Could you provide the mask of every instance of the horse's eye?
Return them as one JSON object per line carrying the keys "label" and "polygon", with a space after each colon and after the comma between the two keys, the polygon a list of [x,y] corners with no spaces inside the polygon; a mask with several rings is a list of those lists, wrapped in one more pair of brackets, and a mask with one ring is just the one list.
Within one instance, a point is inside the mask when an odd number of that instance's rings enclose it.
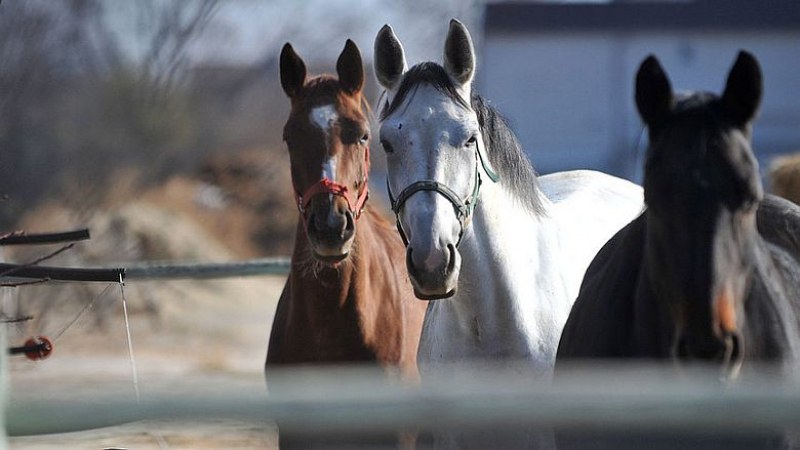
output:
{"label": "horse's eye", "polygon": [[477,142],[477,137],[473,135],[467,140],[466,145],[469,146],[475,145]]}
{"label": "horse's eye", "polygon": [[360,139],[360,143],[363,145],[367,143],[369,139],[369,135],[368,133],[364,133],[361,137]]}
{"label": "horse's eye", "polygon": [[382,139],[381,142],[381,144],[383,148],[386,153],[393,153],[394,150],[393,149],[391,145],[388,141]]}

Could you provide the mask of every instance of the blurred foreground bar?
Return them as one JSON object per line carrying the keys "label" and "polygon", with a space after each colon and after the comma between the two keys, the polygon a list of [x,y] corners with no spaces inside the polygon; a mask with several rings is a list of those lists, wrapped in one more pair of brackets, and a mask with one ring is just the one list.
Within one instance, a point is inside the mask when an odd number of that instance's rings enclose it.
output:
{"label": "blurred foreground bar", "polygon": [[600,429],[613,431],[716,432],[755,434],[800,428],[800,379],[797,374],[771,368],[755,369],[750,365],[735,383],[721,383],[716,370],[677,368],[671,365],[645,366],[628,365],[585,366],[559,372],[556,381],[537,380],[520,368],[477,369],[460,366],[440,370],[420,383],[406,383],[397,376],[355,368],[313,368],[270,373],[268,391],[260,377],[207,381],[180,379],[143,384],[140,404],[132,397],[130,385],[93,383],[83,389],[72,389],[67,386],[51,386],[47,392],[12,385],[6,420],[8,435],[33,435],[84,430],[143,420],[192,420],[222,418],[280,424],[281,430],[312,435],[353,435],[413,429],[476,429],[536,426],[575,430]]}

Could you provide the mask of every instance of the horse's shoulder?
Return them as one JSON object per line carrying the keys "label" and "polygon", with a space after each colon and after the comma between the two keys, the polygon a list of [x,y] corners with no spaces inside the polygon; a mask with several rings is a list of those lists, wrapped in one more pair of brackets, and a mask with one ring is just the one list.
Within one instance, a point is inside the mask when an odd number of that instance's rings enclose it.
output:
{"label": "horse's shoulder", "polygon": [[633,297],[637,286],[643,255],[643,244],[646,220],[646,216],[642,214],[619,231],[601,248],[587,269],[578,295],[563,331],[558,350],[559,359],[590,357],[606,357],[621,356],[629,349],[630,337],[630,327],[633,317]]}

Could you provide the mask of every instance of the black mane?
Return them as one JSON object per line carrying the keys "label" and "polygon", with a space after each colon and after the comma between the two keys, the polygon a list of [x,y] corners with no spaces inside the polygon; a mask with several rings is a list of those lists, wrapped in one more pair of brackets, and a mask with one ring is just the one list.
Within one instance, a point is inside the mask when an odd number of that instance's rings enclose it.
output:
{"label": "black mane", "polygon": [[403,104],[408,96],[413,94],[418,86],[424,84],[429,85],[463,107],[473,109],[477,115],[479,125],[490,163],[500,177],[500,183],[508,188],[521,203],[532,212],[539,214],[543,213],[544,209],[535,170],[524,153],[514,133],[500,113],[473,89],[470,104],[466,104],[459,94],[456,87],[442,66],[432,62],[424,62],[414,66],[404,75],[396,95],[391,103],[385,101],[379,117],[384,120]]}

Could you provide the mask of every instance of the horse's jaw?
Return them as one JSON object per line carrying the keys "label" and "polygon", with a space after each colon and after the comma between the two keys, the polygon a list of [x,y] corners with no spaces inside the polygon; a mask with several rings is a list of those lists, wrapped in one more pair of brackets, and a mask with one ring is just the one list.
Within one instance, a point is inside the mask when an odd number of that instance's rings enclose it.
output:
{"label": "horse's jaw", "polygon": [[355,233],[348,238],[343,240],[331,239],[319,239],[308,236],[308,245],[314,259],[321,265],[331,267],[337,267],[342,263],[349,258],[353,249],[356,235]]}

